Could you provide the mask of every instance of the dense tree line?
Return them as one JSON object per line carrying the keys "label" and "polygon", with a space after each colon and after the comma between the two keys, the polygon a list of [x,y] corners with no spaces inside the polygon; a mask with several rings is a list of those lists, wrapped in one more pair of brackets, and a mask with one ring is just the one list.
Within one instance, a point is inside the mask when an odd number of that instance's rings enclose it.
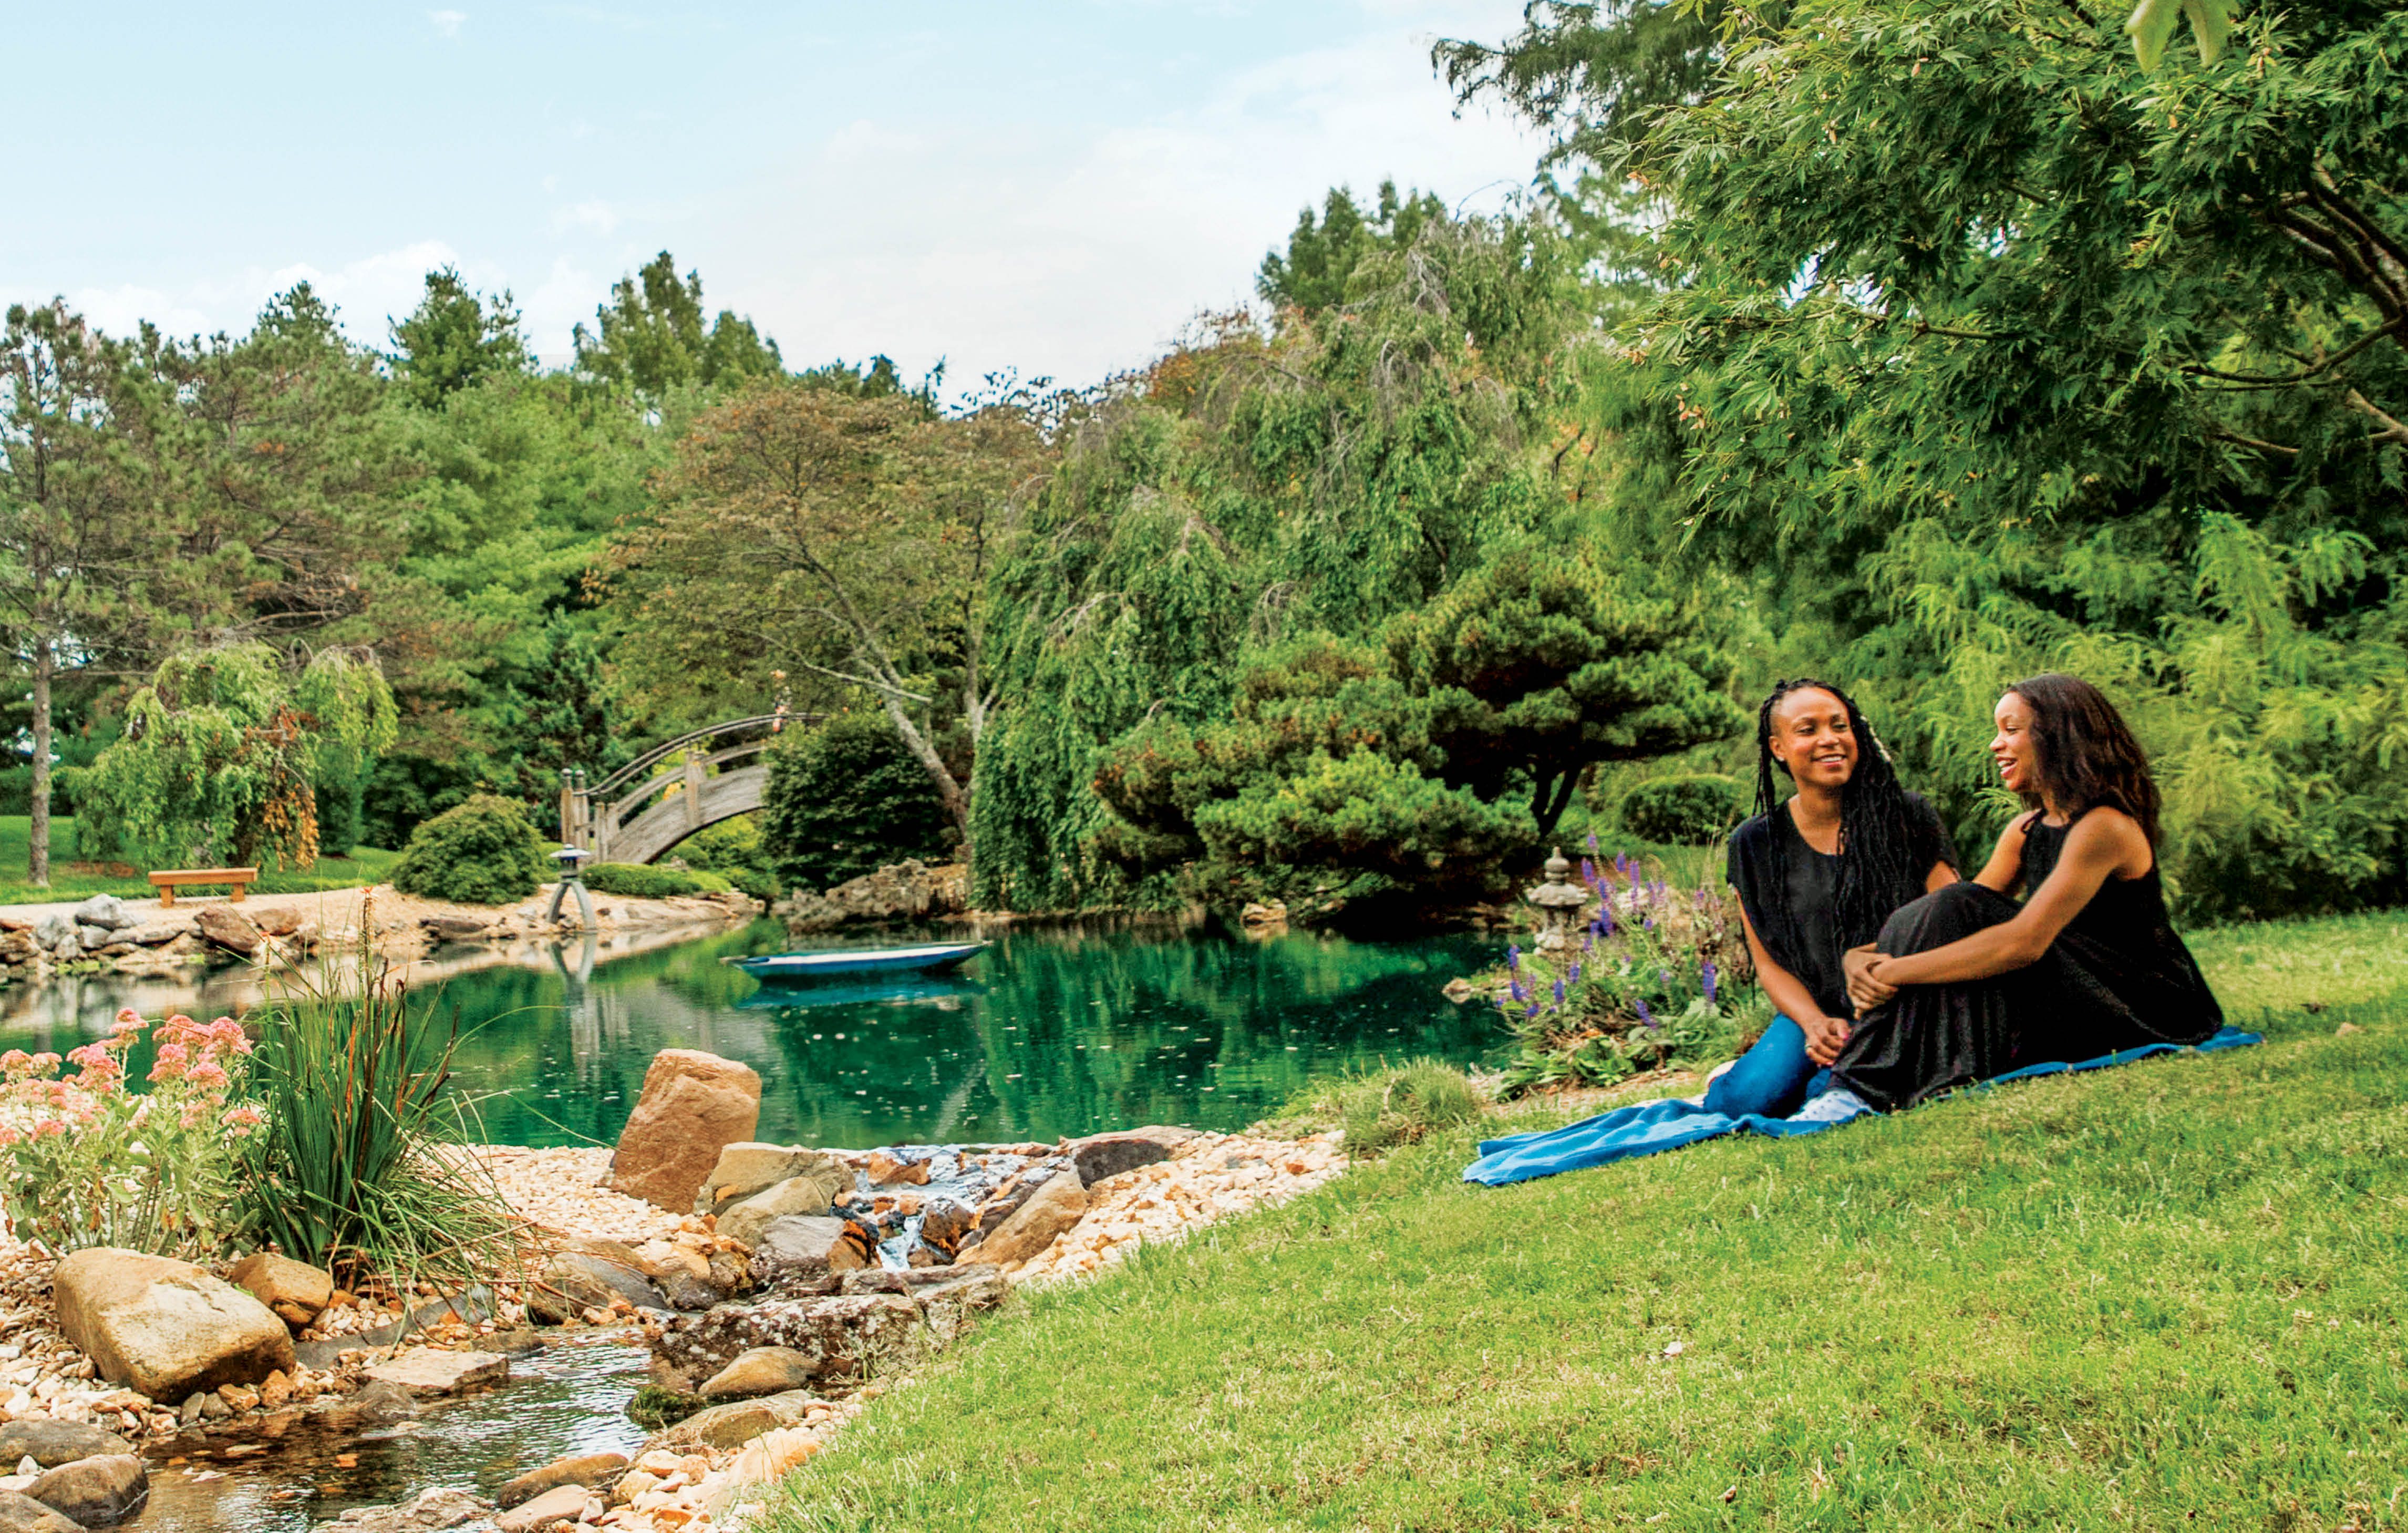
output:
{"label": "dense tree line", "polygon": [[1458,97],[1523,113],[1550,138],[1531,195],[1498,215],[1469,216],[1423,193],[1332,191],[1261,264],[1256,308],[1202,316],[1165,356],[1089,389],[997,377],[955,398],[878,360],[790,371],[780,347],[663,255],[610,290],[563,372],[536,369],[511,304],[437,271],[380,353],[349,344],[306,288],[278,298],[244,337],[101,337],[60,305],[10,310],[0,387],[0,611],[20,672],[18,760],[36,801],[53,755],[94,788],[99,835],[143,823],[112,740],[202,738],[167,705],[203,673],[159,670],[194,650],[276,656],[286,692],[236,666],[243,707],[331,682],[316,655],[368,660],[392,689],[391,722],[354,696],[339,741],[242,756],[277,782],[306,766],[322,835],[396,845],[415,823],[486,790],[544,812],[564,766],[607,771],[652,738],[774,704],[846,721],[781,743],[764,857],[809,881],[968,845],[980,898],[1000,906],[1480,893],[1649,777],[1727,769],[1745,749],[1738,701],[1772,675],[1819,669],[1855,681],[1908,771],[1977,842],[2001,809],[1981,754],[1994,692],[2033,668],[2077,668],[2130,704],[2169,786],[2167,867],[2194,914],[2316,909],[2408,894],[2408,14],[2367,0],[2254,8],[2150,0],[2135,22],[2066,0],[1532,3],[1511,36],[1440,42],[1433,62]]}

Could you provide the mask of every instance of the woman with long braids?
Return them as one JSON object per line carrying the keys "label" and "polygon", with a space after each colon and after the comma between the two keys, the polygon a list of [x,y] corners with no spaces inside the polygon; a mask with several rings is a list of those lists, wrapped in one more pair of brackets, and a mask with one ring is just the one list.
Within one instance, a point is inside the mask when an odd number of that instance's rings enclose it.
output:
{"label": "woman with long braids", "polygon": [[[1921,795],[1907,791],[1856,704],[1837,686],[1805,678],[1779,681],[1759,708],[1755,815],[1732,833],[1727,876],[1740,897],[1745,931],[1760,983],[1779,1012],[1758,1043],[1709,1087],[1704,1106],[1725,1115],[1786,1116],[1802,1102],[1817,1067],[1831,1065],[1848,1040],[1852,1015],[1847,968],[1870,959],[1873,940],[1894,910],[1927,893],[1957,881],[1957,856],[1936,811]],[[1777,795],[1776,769],[1795,785],[1785,801]]]}
{"label": "woman with long braids", "polygon": [[2086,1060],[2150,1043],[2199,1044],[2219,1030],[2223,1014],[2192,956],[2169,922],[2157,859],[2159,796],[2142,750],[2114,705],[2095,687],[2071,676],[2048,673],[2015,683],[1998,702],[1991,752],[2001,780],[2031,810],[2012,822],[1976,880],[1940,890],[1899,910],[1883,927],[1874,953],[1850,967],[1848,987],[1863,1019],[1834,1063],[1831,1082],[1880,1109],[1905,1108],[1945,1089],[2039,1062]]}

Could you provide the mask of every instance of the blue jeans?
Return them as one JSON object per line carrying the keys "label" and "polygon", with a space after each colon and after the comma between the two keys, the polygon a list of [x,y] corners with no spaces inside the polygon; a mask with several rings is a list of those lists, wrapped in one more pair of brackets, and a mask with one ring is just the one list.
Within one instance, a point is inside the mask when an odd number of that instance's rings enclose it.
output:
{"label": "blue jeans", "polygon": [[1709,1111],[1734,1118],[1751,1114],[1784,1119],[1828,1083],[1822,1078],[1828,1074],[1808,1057],[1803,1029],[1784,1015],[1777,1015],[1758,1041],[1708,1088],[1702,1106]]}

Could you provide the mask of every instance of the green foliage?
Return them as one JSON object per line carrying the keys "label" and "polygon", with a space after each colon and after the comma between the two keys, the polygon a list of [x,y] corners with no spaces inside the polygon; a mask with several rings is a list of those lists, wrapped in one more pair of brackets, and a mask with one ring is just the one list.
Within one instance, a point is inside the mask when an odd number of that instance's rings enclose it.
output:
{"label": "green foliage", "polygon": [[1425,226],[1446,218],[1444,205],[1428,193],[1399,197],[1394,181],[1382,181],[1375,208],[1368,218],[1347,187],[1331,189],[1318,222],[1310,207],[1300,212],[1284,255],[1275,251],[1265,257],[1257,276],[1257,294],[1275,308],[1319,312],[1346,303],[1354,270],[1373,251],[1400,251],[1412,248]]}
{"label": "green foliage", "polygon": [[770,871],[789,886],[820,889],[913,857],[933,863],[948,860],[953,828],[924,769],[910,755],[882,714],[858,710],[837,715],[817,727],[789,729],[772,749],[759,823],[761,842]]}
{"label": "green foliage", "polygon": [[1392,615],[1427,602],[1499,545],[1548,523],[1567,504],[1559,463],[1537,448],[1566,380],[1562,345],[1579,321],[1571,252],[1546,220],[1518,218],[1427,222],[1408,250],[1368,249],[1352,269],[1344,309],[1298,314],[1268,341],[1251,322],[1215,322],[1081,421],[991,593],[996,712],[980,738],[972,805],[976,896],[984,907],[1059,908],[1131,895],[1124,862],[1097,854],[1112,813],[1091,787],[1118,738],[1150,720],[1197,730],[1226,717],[1248,651],[1318,632],[1355,644],[1372,638]]}
{"label": "green foliage", "polygon": [[1343,1081],[1328,1093],[1329,1103],[1343,1128],[1343,1147],[1350,1155],[1375,1154],[1480,1118],[1484,1101],[1461,1070],[1439,1061],[1424,1060]]}
{"label": "green foliage", "polygon": [[732,885],[728,880],[712,872],[676,869],[658,866],[620,863],[592,864],[583,870],[583,881],[597,892],[633,897],[662,898],[727,891]]}
{"label": "green foliage", "polygon": [[2186,18],[2191,24],[2202,63],[2213,65],[2220,56],[2239,10],[2238,0],[2141,0],[2124,27],[2132,38],[2135,54],[2144,71],[2156,72],[2179,20]]}
{"label": "green foliage", "polygon": [[490,303],[467,288],[455,267],[448,265],[426,274],[424,297],[411,315],[391,325],[401,388],[422,408],[436,408],[448,396],[489,376],[525,373],[534,362],[519,328],[520,315],[508,291]]}
{"label": "green foliage", "polygon": [[1663,598],[1638,579],[1610,576],[1582,552],[1512,546],[1422,609],[1393,619],[1379,651],[1318,638],[1265,649],[1241,670],[1226,721],[1197,726],[1160,717],[1133,730],[1108,751],[1095,787],[1122,821],[1098,834],[1096,851],[1139,871],[1194,858],[1207,890],[1276,893],[1350,872],[1406,884],[1485,881],[1496,860],[1523,851],[1553,829],[1590,765],[1669,754],[1740,731],[1743,719],[1725,694],[1729,664],[1695,605]]}
{"label": "green foliage", "polygon": [[73,779],[86,852],[186,866],[272,864],[308,868],[317,861],[320,838],[316,782],[356,773],[359,761],[394,742],[396,726],[394,698],[372,657],[339,650],[322,650],[295,673],[267,645],[254,643],[183,652],[169,658],[126,705],[124,735]]}
{"label": "green foliage", "polygon": [[467,904],[499,905],[525,898],[552,875],[548,846],[515,802],[481,793],[417,826],[392,874],[392,885],[402,893]]}
{"label": "green foliage", "polygon": [[1632,469],[1617,489],[1635,557],[1702,557],[1761,575],[1775,632],[1851,680],[1909,770],[1978,847],[2004,817],[1983,749],[1997,692],[2021,673],[2067,668],[2102,683],[2132,717],[2167,788],[2165,869],[2191,916],[2339,907],[2408,893],[2408,276],[2352,252],[2408,240],[2408,95],[2397,88],[2408,11],[2338,4],[2252,8],[2221,58],[2143,76],[2123,52],[2113,19],[2023,0],[1937,12],[1824,0],[1779,18],[1729,12],[1727,69],[1711,107],[1670,113],[1646,150],[1678,211],[1664,233],[1662,308],[1592,376],[1595,427],[1622,442]]}
{"label": "green foliage", "polygon": [[676,855],[694,868],[719,875],[732,885],[757,898],[774,902],[782,892],[757,817],[747,813],[710,825],[677,844]]}
{"label": "green foliage", "polygon": [[1666,1067],[1703,1067],[1736,1055],[1770,1020],[1770,1003],[1753,982],[1753,967],[1734,893],[1718,885],[1676,891],[1631,859],[1618,854],[1610,867],[1584,859],[1581,877],[1598,901],[1587,927],[1563,947],[1509,947],[1505,967],[1482,980],[1516,1037],[1518,1050],[1504,1073],[1507,1095],[1561,1085],[1610,1085],[1636,1072]]}
{"label": "green foliage", "polygon": [[457,1032],[385,975],[364,944],[350,973],[331,967],[312,983],[292,983],[265,1008],[252,1068],[265,1110],[265,1126],[242,1143],[245,1170],[238,1196],[251,1228],[291,1256],[331,1268],[347,1282],[370,1275],[413,1282],[466,1282],[504,1270],[513,1246],[513,1217],[476,1162],[444,1148],[480,1140],[465,1102],[446,1089]]}
{"label": "green foliage", "polygon": [[[126,1057],[142,1039],[144,1022],[130,1010],[121,1012],[108,1037],[78,1047],[68,1057],[10,1050],[0,1061],[0,1189],[16,1236],[58,1256],[83,1247],[108,1246],[205,1261],[218,1255],[236,1232],[236,1169],[240,1140],[260,1120],[255,1109],[226,1104],[242,1087],[250,1045],[239,1024],[224,1018],[205,1025],[179,1014],[160,1024],[150,1092],[138,1096],[126,1089]],[[71,1061],[78,1072],[61,1079],[60,1066]]]}
{"label": "green foliage", "polygon": [[1643,841],[1675,844],[1706,844],[1727,833],[1743,815],[1744,801],[1739,783],[1731,778],[1712,773],[1652,778],[1634,786],[1622,800],[1618,816],[1622,828]]}
{"label": "green foliage", "polygon": [[775,343],[760,336],[750,320],[723,309],[706,330],[698,270],[679,278],[670,252],[663,251],[636,275],[615,283],[609,302],[597,308],[595,331],[578,324],[573,334],[578,372],[608,384],[622,384],[653,399],[681,385],[711,386],[780,374],[783,367]]}

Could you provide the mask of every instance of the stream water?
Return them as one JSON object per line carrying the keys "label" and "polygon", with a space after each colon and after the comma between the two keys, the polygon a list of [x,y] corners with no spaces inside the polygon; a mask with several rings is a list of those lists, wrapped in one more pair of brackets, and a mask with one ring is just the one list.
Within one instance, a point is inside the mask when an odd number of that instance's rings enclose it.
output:
{"label": "stream water", "polygon": [[[1154,1123],[1231,1130],[1261,1118],[1317,1078],[1420,1056],[1468,1064],[1498,1052],[1504,1035],[1493,1008],[1447,1001],[1440,987],[1494,961],[1495,943],[1463,937],[1371,943],[1296,932],[1259,939],[1217,927],[1124,921],[995,928],[991,946],[956,977],[895,983],[767,988],[718,960],[796,946],[778,924],[767,923],[622,958],[577,939],[515,963],[458,973],[417,992],[433,1015],[459,1030],[454,1072],[491,1142],[544,1145],[612,1141],[636,1100],[648,1062],[661,1048],[698,1048],[752,1064],[765,1082],[759,1139],[834,1147],[1051,1139]],[[513,1474],[573,1452],[626,1451],[644,1436],[622,1412],[647,1360],[644,1349],[582,1333],[514,1360],[509,1384],[432,1409],[400,1431],[362,1440],[305,1414],[251,1436],[193,1437],[153,1452],[153,1498],[129,1527],[140,1533],[299,1533],[351,1506],[394,1501],[438,1483],[492,1488]],[[96,976],[0,990],[0,1047],[62,1053],[105,1033],[119,1009],[240,1014],[258,994],[242,970],[221,970],[195,982]],[[815,948],[961,938],[953,927],[810,943]]]}

